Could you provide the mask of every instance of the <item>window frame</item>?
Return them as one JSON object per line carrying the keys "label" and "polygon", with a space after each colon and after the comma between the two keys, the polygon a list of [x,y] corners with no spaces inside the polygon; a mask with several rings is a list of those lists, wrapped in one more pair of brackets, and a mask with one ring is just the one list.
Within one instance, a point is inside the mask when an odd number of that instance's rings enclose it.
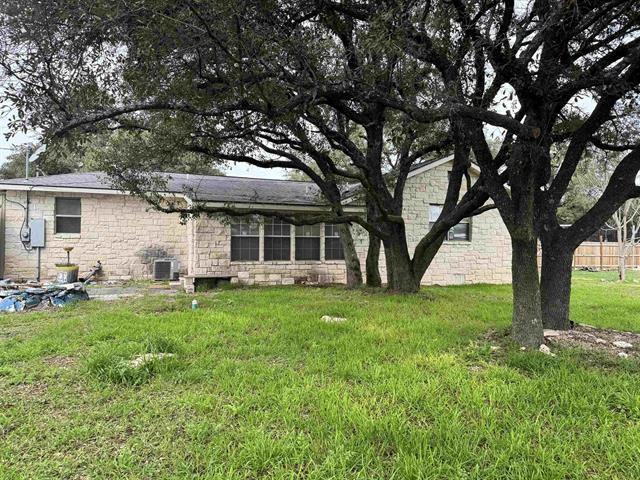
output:
{"label": "window frame", "polygon": [[[261,248],[260,249],[261,240],[260,242],[261,235],[259,223],[247,221],[240,219],[236,219],[230,225],[230,261],[235,263],[260,262],[260,254]],[[248,259],[242,258],[234,258],[234,238],[247,239],[257,239],[257,250],[256,248],[257,258]],[[255,227],[257,232],[254,234],[242,234],[234,233],[234,227],[246,225],[251,229]],[[240,251],[245,250],[241,245]]]}
{"label": "window frame", "polygon": [[[263,236],[262,247],[263,261],[268,262],[291,262],[291,224],[275,218],[265,218],[263,222]],[[286,239],[288,242],[287,254],[286,258],[267,258],[267,239]],[[268,226],[276,226],[280,227],[281,231],[279,235],[272,232],[268,234],[267,229]],[[286,235],[282,233],[284,227],[286,227],[288,231]],[[270,252],[274,251],[273,247],[271,247]],[[281,246],[280,251],[283,250]]]}
{"label": "window frame", "polygon": [[[345,261],[344,249],[342,244],[339,229],[339,224],[325,223],[323,224],[324,242],[324,257],[325,261]],[[333,251],[335,248],[327,249],[329,239],[330,240],[337,240],[339,245],[340,257],[335,257],[329,258],[327,254],[328,251]],[[335,233],[332,235],[327,235],[327,230],[331,228],[331,233]]]}
{"label": "window frame", "polygon": [[[449,242],[462,243],[467,242],[467,243],[472,241],[472,221],[470,217],[466,217],[457,224],[452,227],[447,231],[444,241]],[[428,213],[428,221],[429,231],[432,227],[440,213],[442,212],[443,204],[430,203]],[[453,232],[454,228],[459,225],[467,225],[467,233],[466,238],[455,238]],[[431,210],[434,206],[440,209],[436,219],[432,220]]]}
{"label": "window frame", "polygon": [[[82,231],[82,197],[54,197],[54,234],[71,235],[80,235]],[[59,208],[58,203],[60,199],[65,201],[72,200],[77,200],[79,207],[79,214],[62,214],[58,213]],[[79,219],[78,231],[68,232],[70,231],[60,231],[58,224],[58,218],[75,218]]]}
{"label": "window frame", "polygon": [[[295,239],[294,260],[297,262],[322,262],[322,238],[323,230],[322,232],[323,223],[317,223],[319,224],[307,225],[302,225],[296,226],[294,231]],[[299,258],[299,248],[303,239],[310,239],[317,240],[317,258]],[[311,235],[299,234],[299,229],[304,231],[307,228],[314,228],[314,227],[318,229],[318,235]]]}

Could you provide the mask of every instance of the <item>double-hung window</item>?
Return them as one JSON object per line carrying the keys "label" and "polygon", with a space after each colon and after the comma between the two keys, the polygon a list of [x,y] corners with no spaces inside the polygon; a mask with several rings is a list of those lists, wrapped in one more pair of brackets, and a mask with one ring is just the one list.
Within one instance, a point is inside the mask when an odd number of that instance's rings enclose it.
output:
{"label": "double-hung window", "polygon": [[276,219],[265,219],[264,228],[264,261],[286,260],[290,260],[291,238],[291,225]]}
{"label": "double-hung window", "polygon": [[339,232],[339,226],[334,224],[325,224],[325,260],[344,260],[344,253]]}
{"label": "double-hung window", "polygon": [[[445,240],[452,241],[469,241],[471,238],[471,223],[469,218],[465,218],[447,232]],[[431,229],[441,213],[443,208],[442,205],[431,204],[429,207],[429,229]]]}
{"label": "double-hung window", "polygon": [[320,224],[314,225],[296,226],[295,251],[295,256],[296,260],[307,260],[320,261]]}
{"label": "double-hung window", "polygon": [[81,233],[81,199],[77,198],[55,197],[55,233]]}
{"label": "double-hung window", "polygon": [[231,261],[259,261],[259,225],[256,223],[252,223],[245,220],[236,220],[231,225]]}

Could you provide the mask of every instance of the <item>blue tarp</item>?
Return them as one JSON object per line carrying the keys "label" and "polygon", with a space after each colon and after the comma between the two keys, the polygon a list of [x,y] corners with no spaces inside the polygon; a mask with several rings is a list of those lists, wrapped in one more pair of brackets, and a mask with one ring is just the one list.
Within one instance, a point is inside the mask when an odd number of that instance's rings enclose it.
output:
{"label": "blue tarp", "polygon": [[10,281],[2,280],[0,286],[9,289],[5,290],[0,290],[0,312],[14,312],[36,307],[44,302],[57,307],[61,307],[69,303],[79,301],[88,300],[89,296],[86,291],[84,285],[80,283],[57,285],[50,285],[45,288],[37,287],[30,287],[22,289],[17,289],[12,285]]}

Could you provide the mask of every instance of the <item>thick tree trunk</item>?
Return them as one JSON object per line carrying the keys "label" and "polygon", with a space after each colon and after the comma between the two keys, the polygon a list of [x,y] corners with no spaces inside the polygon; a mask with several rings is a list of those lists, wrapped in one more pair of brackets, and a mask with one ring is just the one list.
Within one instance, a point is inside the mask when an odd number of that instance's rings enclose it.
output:
{"label": "thick tree trunk", "polygon": [[543,325],[546,328],[558,330],[566,330],[570,328],[570,318],[569,320],[572,268],[573,250],[569,247],[561,247],[552,243],[542,241],[542,256],[540,290]]}
{"label": "thick tree trunk", "polygon": [[360,261],[356,251],[354,242],[349,225],[345,224],[341,224],[339,227],[341,241],[344,253],[348,288],[357,288],[363,285],[363,281]]}
{"label": "thick tree trunk", "polygon": [[414,293],[420,290],[420,279],[415,274],[410,256],[408,250],[404,225],[392,227],[392,233],[388,239],[384,241],[385,253],[385,257],[387,268],[387,278],[388,290],[401,293]]}
{"label": "thick tree trunk", "polygon": [[370,287],[382,287],[382,282],[379,269],[379,261],[381,245],[381,239],[369,233],[369,241],[366,262],[366,285]]}
{"label": "thick tree trunk", "polygon": [[537,348],[543,341],[543,332],[537,260],[537,242],[535,236],[532,235],[527,239],[512,238],[512,273],[513,303],[512,334],[515,341],[522,346]]}
{"label": "thick tree trunk", "polygon": [[446,235],[446,233],[431,241],[428,245],[416,247],[413,264],[414,264],[414,274],[421,280],[441,247]]}

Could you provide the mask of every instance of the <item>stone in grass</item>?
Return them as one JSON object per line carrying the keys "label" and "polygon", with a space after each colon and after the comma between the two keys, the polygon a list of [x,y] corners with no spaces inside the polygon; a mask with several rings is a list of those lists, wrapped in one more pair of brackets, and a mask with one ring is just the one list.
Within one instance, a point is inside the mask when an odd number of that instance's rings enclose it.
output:
{"label": "stone in grass", "polygon": [[625,358],[629,357],[629,354],[625,352],[620,352],[616,355],[621,358]]}
{"label": "stone in grass", "polygon": [[148,354],[139,355],[135,357],[128,363],[129,367],[134,368],[138,368],[144,365],[153,361],[158,360],[169,357],[173,357],[175,355],[172,353],[146,353]]}
{"label": "stone in grass", "polygon": [[555,354],[551,352],[550,348],[546,345],[545,344],[541,344],[539,347],[539,351],[544,354],[552,356],[555,356]]}
{"label": "stone in grass", "polygon": [[633,348],[633,346],[631,343],[624,341],[615,341],[611,343],[617,348],[628,349]]}
{"label": "stone in grass", "polygon": [[327,323],[341,323],[346,321],[347,319],[343,317],[337,317],[326,315],[325,315],[321,317],[321,320]]}
{"label": "stone in grass", "polygon": [[609,343],[605,340],[600,338],[596,338],[595,341],[595,343],[600,344],[606,344]]}
{"label": "stone in grass", "polygon": [[545,338],[553,337],[557,337],[561,335],[562,333],[561,331],[550,329],[544,329],[543,332],[543,334]]}

